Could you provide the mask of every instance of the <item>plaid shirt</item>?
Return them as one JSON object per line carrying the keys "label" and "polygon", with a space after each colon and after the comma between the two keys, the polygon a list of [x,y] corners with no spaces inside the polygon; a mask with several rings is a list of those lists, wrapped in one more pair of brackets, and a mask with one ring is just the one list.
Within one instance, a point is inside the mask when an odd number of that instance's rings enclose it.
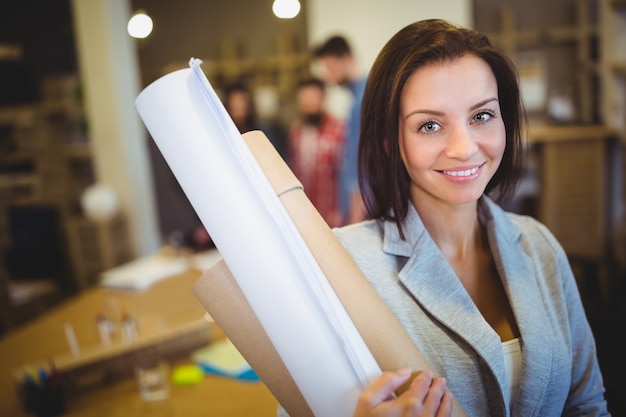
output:
{"label": "plaid shirt", "polygon": [[330,115],[325,114],[319,126],[305,124],[300,120],[295,121],[290,129],[288,142],[289,146],[288,162],[297,178],[301,181],[305,193],[327,223],[332,227],[341,225],[342,219],[338,204],[338,189],[339,173],[343,159],[345,127],[344,123]]}

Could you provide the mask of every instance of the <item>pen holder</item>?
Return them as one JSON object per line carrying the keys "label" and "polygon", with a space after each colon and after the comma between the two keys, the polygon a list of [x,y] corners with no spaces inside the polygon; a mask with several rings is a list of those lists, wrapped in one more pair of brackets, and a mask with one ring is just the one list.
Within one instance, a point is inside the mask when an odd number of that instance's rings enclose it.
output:
{"label": "pen holder", "polygon": [[65,410],[65,401],[63,391],[60,384],[45,385],[39,384],[29,381],[24,381],[18,384],[18,394],[21,398],[23,410],[27,413],[32,414],[38,417],[50,417],[59,416],[63,414]]}

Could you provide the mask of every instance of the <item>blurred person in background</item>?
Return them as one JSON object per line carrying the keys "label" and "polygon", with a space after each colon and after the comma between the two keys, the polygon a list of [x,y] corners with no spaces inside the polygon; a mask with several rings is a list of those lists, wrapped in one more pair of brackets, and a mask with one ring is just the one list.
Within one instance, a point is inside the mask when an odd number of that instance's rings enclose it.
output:
{"label": "blurred person in background", "polygon": [[357,152],[359,139],[361,104],[367,77],[360,71],[348,41],[342,36],[333,36],[313,51],[314,59],[323,73],[322,77],[328,84],[341,86],[348,89],[352,97],[352,102],[346,122],[346,128],[344,144],[344,156],[340,173],[339,202],[346,225],[365,219],[365,208],[361,196],[357,168]]}
{"label": "blurred person in background", "polygon": [[343,155],[343,146],[345,127],[344,123],[337,118],[327,113],[324,108],[326,95],[324,82],[316,78],[308,78],[301,81],[296,88],[296,98],[299,115],[290,128],[288,139],[288,162],[297,178],[301,181],[305,193],[330,227],[342,226],[343,219],[338,200],[338,190],[339,176]]}
{"label": "blurred person in background", "polygon": [[268,121],[260,120],[256,114],[253,96],[251,91],[244,83],[238,82],[225,87],[223,98],[223,103],[227,111],[241,134],[254,130],[259,130],[264,133],[282,157],[286,159],[286,148],[287,136],[285,130],[280,125]]}

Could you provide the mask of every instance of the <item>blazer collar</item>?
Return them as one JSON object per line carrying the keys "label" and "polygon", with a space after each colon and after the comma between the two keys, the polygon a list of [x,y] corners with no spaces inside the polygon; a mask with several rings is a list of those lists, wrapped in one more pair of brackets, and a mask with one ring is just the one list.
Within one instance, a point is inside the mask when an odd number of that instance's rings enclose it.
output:
{"label": "blazer collar", "polygon": [[399,272],[400,281],[417,301],[423,307],[438,320],[465,340],[487,359],[501,356],[499,338],[493,329],[488,325],[451,267],[424,226],[415,208],[411,205],[403,226],[406,240],[401,239],[394,223],[385,222],[384,250],[393,255],[408,257],[407,263]]}
{"label": "blazer collar", "polygon": [[[402,239],[394,222],[384,222],[384,235],[383,250],[387,253],[399,256],[410,257],[414,252],[415,245],[422,239],[431,239],[422,221],[413,205],[409,203],[409,209],[406,217],[403,223],[403,229],[405,232],[405,240]],[[521,235],[521,231],[511,223],[502,209],[488,197],[484,196],[478,201],[478,216],[482,224],[487,226],[491,223],[507,226],[498,230],[501,238],[510,243],[517,242]]]}
{"label": "blazer collar", "polygon": [[[515,409],[517,415],[533,416],[538,413],[537,406],[543,402],[543,397],[547,389],[553,359],[551,345],[544,337],[554,331],[545,318],[544,294],[537,284],[544,279],[541,272],[535,270],[534,262],[530,252],[522,241],[522,232],[495,203],[488,201],[490,215],[485,218],[491,248],[499,274],[511,305],[521,335],[522,347],[522,372],[519,389],[526,395],[517,397]],[[501,377],[497,377],[502,385]]]}
{"label": "blazer collar", "polygon": [[[507,383],[506,370],[499,336],[484,319],[458,278],[425,228],[415,208],[411,204],[404,224],[405,240],[401,239],[394,222],[385,222],[383,249],[386,253],[409,258],[399,273],[399,279],[416,301],[436,319],[468,343],[483,359],[492,371],[502,389]],[[478,210],[479,219],[487,229],[489,242],[497,268],[513,310],[521,334],[523,352],[522,383],[526,392],[532,392],[540,397],[545,390],[548,379],[540,376],[549,374],[551,356],[545,352],[546,347],[544,341],[533,339],[538,333],[536,329],[544,319],[541,315],[542,308],[533,303],[541,303],[541,294],[535,280],[535,273],[531,259],[520,246],[522,231],[509,218],[503,210],[487,197],[479,199]],[[533,404],[518,404],[532,415]],[[544,355],[536,354],[543,349]],[[535,375],[531,380],[528,375]]]}

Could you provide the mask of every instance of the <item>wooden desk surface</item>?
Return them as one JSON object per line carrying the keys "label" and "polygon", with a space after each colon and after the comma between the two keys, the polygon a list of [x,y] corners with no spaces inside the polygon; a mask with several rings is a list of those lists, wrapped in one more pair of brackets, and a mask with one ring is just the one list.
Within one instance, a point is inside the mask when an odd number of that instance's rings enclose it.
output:
{"label": "wooden desk surface", "polygon": [[[191,269],[183,274],[165,279],[140,292],[114,290],[103,287],[92,287],[25,325],[10,332],[0,340],[0,416],[27,416],[22,410],[16,392],[14,379],[15,371],[28,364],[45,362],[48,357],[62,358],[71,356],[69,346],[63,329],[64,323],[71,323],[82,352],[101,345],[94,316],[102,309],[120,312],[125,311],[139,317],[140,334],[166,332],[185,324],[204,320],[205,311],[191,291],[191,286],[201,276],[201,271]],[[173,386],[169,400],[152,403],[144,402],[140,397],[136,382],[131,378],[87,392],[67,400],[67,416],[205,416],[275,416],[277,401],[262,383],[241,382],[219,377],[207,376],[200,384],[192,386]],[[205,322],[209,331],[220,337],[222,332],[213,324]]]}
{"label": "wooden desk surface", "polygon": [[259,382],[241,382],[226,378],[214,376],[206,376],[200,384],[185,386],[172,386],[169,398],[161,401],[149,402],[144,401],[140,398],[136,383],[133,379],[123,381],[112,386],[85,394],[69,403],[64,417],[139,417],[143,416],[158,417],[244,417],[252,416],[257,417],[276,417],[277,401],[263,384]]}

